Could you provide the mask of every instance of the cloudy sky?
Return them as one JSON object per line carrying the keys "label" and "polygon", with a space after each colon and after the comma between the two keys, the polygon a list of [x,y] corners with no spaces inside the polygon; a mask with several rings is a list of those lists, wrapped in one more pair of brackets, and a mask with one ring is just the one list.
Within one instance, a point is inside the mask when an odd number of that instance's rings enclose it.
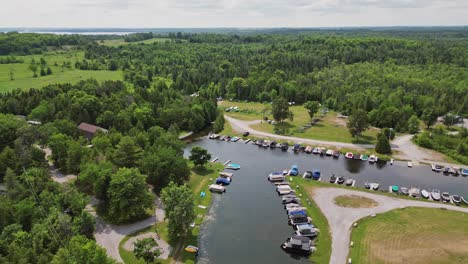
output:
{"label": "cloudy sky", "polygon": [[440,25],[468,25],[468,0],[5,0],[0,6],[0,27],[324,27],[347,26]]}

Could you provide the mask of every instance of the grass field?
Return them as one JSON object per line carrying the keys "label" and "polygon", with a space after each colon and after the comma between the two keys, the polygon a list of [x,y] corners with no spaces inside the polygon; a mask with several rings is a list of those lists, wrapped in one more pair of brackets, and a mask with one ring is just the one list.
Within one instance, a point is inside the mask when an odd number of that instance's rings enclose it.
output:
{"label": "grass field", "polygon": [[349,253],[354,263],[366,264],[395,263],[422,263],[426,264],[459,263],[468,263],[468,214],[459,212],[439,209],[417,208],[405,208],[396,210],[381,214],[374,218],[366,218],[360,221],[358,227],[353,230],[351,239],[355,244]]}
{"label": "grass field", "polygon": [[368,198],[355,195],[343,195],[335,198],[335,202],[338,206],[350,208],[369,208],[374,207],[378,205],[378,203],[373,200]]}
{"label": "grass field", "polygon": [[[56,52],[40,55],[17,56],[17,58],[21,58],[25,62],[18,64],[0,64],[0,92],[5,92],[18,89],[40,88],[49,84],[62,83],[75,83],[82,80],[93,78],[99,81],[108,80],[122,80],[122,71],[109,71],[105,70],[95,71],[89,71],[77,70],[73,67],[75,62],[84,58],[84,52],[66,51],[58,51]],[[41,57],[47,61],[47,66],[51,68],[53,74],[51,75],[33,78],[33,74],[29,67],[30,63],[33,58],[38,63]],[[72,63],[72,69],[62,69],[61,64],[66,61]],[[10,71],[13,71],[14,80],[11,80]],[[40,66],[37,74],[40,75]]]}
{"label": "grass field", "polygon": [[[297,137],[340,142],[351,143],[374,144],[376,141],[376,136],[379,130],[375,128],[372,128],[363,133],[363,135],[357,140],[351,136],[347,128],[345,119],[339,119],[336,112],[331,111],[324,116],[316,115],[320,120],[310,128],[304,129],[303,126],[310,123],[310,118],[306,109],[302,106],[292,106],[290,109],[294,115],[293,121],[286,120],[285,125],[289,130],[288,135]],[[243,102],[235,102],[223,101],[219,104],[222,109],[233,106],[236,106],[242,111],[238,112],[227,112],[226,114],[232,117],[243,120],[261,120],[264,116],[264,112],[267,112],[268,118],[272,119],[271,110],[271,105],[251,102],[247,103]],[[254,125],[251,127],[257,130],[272,133],[274,133],[274,126],[265,122]]]}
{"label": "grass field", "polygon": [[136,44],[142,44],[140,43],[147,44],[151,44],[161,42],[171,41],[171,39],[167,38],[154,38],[136,42],[125,42],[123,38],[119,39],[115,39],[98,41],[98,44],[107,46],[116,47],[123,45]]}
{"label": "grass field", "polygon": [[[157,225],[140,231],[124,238],[119,245],[119,253],[126,264],[141,264],[145,262],[136,259],[132,252],[126,250],[122,247],[130,237],[139,235],[148,232],[157,232],[163,240],[168,241],[172,248],[176,249],[178,245],[182,246],[178,260],[183,263],[191,264],[195,263],[195,257],[193,253],[189,253],[183,250],[187,245],[192,245],[197,246],[197,241],[200,225],[203,223],[205,215],[208,213],[208,209],[211,203],[211,193],[208,188],[210,182],[210,178],[215,179],[219,173],[223,168],[222,164],[216,163],[209,163],[202,168],[192,168],[192,173],[188,184],[194,195],[195,215],[197,216],[195,220],[196,227],[192,229],[191,234],[181,241],[171,241],[168,233],[167,222],[158,223]],[[166,260],[158,260],[158,263],[164,264],[172,262],[174,256],[172,255]],[[207,207],[207,209],[198,208],[198,205],[202,205]],[[206,193],[205,197],[200,196],[201,191]]]}

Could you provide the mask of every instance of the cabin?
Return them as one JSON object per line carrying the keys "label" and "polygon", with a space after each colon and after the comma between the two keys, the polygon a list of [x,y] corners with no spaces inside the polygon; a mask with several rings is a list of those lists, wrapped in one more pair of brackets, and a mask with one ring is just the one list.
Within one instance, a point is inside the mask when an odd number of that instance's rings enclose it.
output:
{"label": "cabin", "polygon": [[109,131],[105,129],[97,126],[82,122],[78,127],[78,129],[82,134],[85,137],[89,140],[91,140],[95,135],[98,131],[102,131],[102,132],[106,133]]}

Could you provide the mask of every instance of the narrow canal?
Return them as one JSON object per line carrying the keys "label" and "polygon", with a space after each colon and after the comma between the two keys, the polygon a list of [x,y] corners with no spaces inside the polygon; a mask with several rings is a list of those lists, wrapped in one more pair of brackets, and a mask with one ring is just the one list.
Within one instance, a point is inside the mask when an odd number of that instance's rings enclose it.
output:
{"label": "narrow canal", "polygon": [[286,152],[276,149],[262,148],[241,142],[235,143],[205,139],[192,143],[186,148],[186,156],[192,147],[197,145],[207,149],[215,157],[219,157],[219,162],[230,160],[241,165],[241,169],[235,172],[231,185],[227,186],[227,192],[222,195],[213,195],[213,201],[207,220],[202,227],[199,242],[200,250],[198,263],[228,264],[233,263],[309,263],[306,258],[294,258],[282,251],[279,246],[293,233],[292,227],[287,224],[287,216],[273,185],[268,182],[266,178],[270,172],[288,169],[293,164],[298,164],[301,176],[305,170],[319,169],[322,173],[322,181],[328,181],[332,174],[355,178],[357,187],[362,187],[365,181],[380,183],[381,189],[388,189],[388,185],[414,186],[430,190],[435,188],[452,193],[468,196],[468,177],[456,177],[432,172],[428,165],[423,165],[407,168],[406,163],[396,161],[393,165],[371,164],[362,161],[348,160],[342,156],[338,159],[311,154]]}

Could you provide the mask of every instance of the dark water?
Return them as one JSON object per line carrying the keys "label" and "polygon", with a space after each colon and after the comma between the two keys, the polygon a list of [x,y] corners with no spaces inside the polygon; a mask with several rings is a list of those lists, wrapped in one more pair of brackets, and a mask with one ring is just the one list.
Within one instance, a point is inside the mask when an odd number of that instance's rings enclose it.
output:
{"label": "dark water", "polygon": [[213,196],[213,203],[206,222],[201,229],[199,263],[283,263],[308,263],[307,259],[303,258],[295,259],[281,250],[279,246],[293,233],[292,227],[287,224],[287,216],[275,191],[274,186],[265,179],[271,171],[281,171],[289,168],[293,164],[298,164],[301,175],[306,170],[319,169],[322,173],[322,181],[328,181],[331,174],[338,174],[355,179],[357,187],[362,187],[365,181],[380,183],[381,189],[387,190],[389,185],[408,186],[415,186],[431,190],[435,188],[452,193],[468,196],[468,177],[461,177],[445,176],[441,173],[433,173],[429,165],[420,165],[408,169],[405,162],[396,162],[392,165],[371,164],[361,161],[347,160],[342,156],[337,160],[330,157],[301,153],[295,154],[290,151],[284,152],[278,149],[266,149],[241,142],[235,143],[205,139],[188,145],[186,153],[195,145],[205,148],[215,157],[219,157],[219,161],[223,163],[228,160],[241,165],[241,169],[234,172],[233,182],[227,189],[226,194]]}

